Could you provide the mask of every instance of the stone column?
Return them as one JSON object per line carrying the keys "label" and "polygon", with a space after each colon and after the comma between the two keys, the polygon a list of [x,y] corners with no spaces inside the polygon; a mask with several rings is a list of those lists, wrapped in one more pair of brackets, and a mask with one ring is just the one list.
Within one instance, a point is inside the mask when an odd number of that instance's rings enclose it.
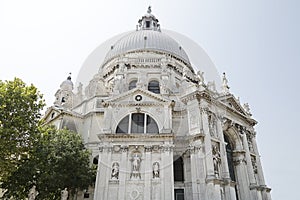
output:
{"label": "stone column", "polygon": [[261,163],[260,159],[260,155],[259,154],[257,145],[256,140],[255,134],[254,137],[252,139],[253,148],[256,156],[257,169],[258,177],[258,184],[262,186],[265,186],[265,181],[264,177]]}
{"label": "stone column", "polygon": [[249,182],[247,173],[247,169],[245,156],[245,152],[243,151],[235,151],[234,154],[234,160],[236,175],[237,183],[239,187],[238,186],[239,195],[239,199],[244,200],[252,200],[250,195],[249,186]]}
{"label": "stone column", "polygon": [[252,164],[250,152],[248,144],[247,137],[245,132],[242,132],[242,142],[244,147],[245,153],[245,159],[246,159],[248,175],[250,184],[249,190],[250,188],[251,199],[256,200],[258,199],[257,192],[257,190],[255,190],[256,182],[254,174],[254,172]]}
{"label": "stone column", "polygon": [[119,184],[118,199],[121,200],[125,199],[126,197],[125,190],[126,192],[126,179],[127,173],[131,172],[129,171],[131,170],[126,168],[127,164],[127,158],[128,150],[128,146],[121,146],[121,158],[119,170]]}
{"label": "stone column", "polygon": [[217,134],[221,141],[220,144],[221,163],[221,176],[225,181],[224,191],[226,200],[234,200],[236,199],[236,195],[235,190],[232,190],[231,187],[231,181],[228,164],[226,148],[226,144],[224,140],[224,136],[223,132],[222,123],[221,118],[222,120],[222,116],[218,116],[217,121]]}
{"label": "stone column", "polygon": [[204,199],[214,199],[214,191],[215,191],[214,187],[214,183],[213,183],[215,179],[214,168],[212,154],[212,148],[211,137],[209,131],[207,108],[200,108],[201,112],[201,116],[203,131],[205,135],[204,138],[204,150],[205,154],[206,174],[206,181],[207,185],[206,192],[206,198]]}
{"label": "stone column", "polygon": [[221,140],[220,145],[221,163],[222,163],[221,170],[221,177],[227,180],[230,180],[230,176],[228,164],[227,157],[226,148],[226,144],[224,140],[223,130],[222,125],[221,118],[219,115],[217,122],[217,132],[218,136],[220,139]]}
{"label": "stone column", "polygon": [[151,198],[151,194],[152,188],[151,188],[152,170],[152,164],[154,164],[150,161],[152,161],[151,156],[152,147],[150,146],[145,146],[145,179],[144,196],[144,200],[150,200]]}

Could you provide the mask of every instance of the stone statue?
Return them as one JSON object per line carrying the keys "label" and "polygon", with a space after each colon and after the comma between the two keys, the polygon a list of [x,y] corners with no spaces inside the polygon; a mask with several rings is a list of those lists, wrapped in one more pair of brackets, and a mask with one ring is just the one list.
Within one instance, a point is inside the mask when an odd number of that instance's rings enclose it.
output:
{"label": "stone statue", "polygon": [[217,92],[216,88],[215,81],[211,81],[213,82],[209,82],[208,81],[207,86],[210,91]]}
{"label": "stone statue", "polygon": [[67,200],[68,198],[68,192],[66,187],[65,189],[61,191],[61,200]]}
{"label": "stone statue", "polygon": [[28,200],[35,200],[36,196],[38,195],[38,191],[36,191],[36,187],[34,184],[30,190],[29,189]]}
{"label": "stone statue", "polygon": [[111,179],[118,180],[119,178],[119,165],[116,161],[114,164],[113,162],[111,177]]}
{"label": "stone statue", "polygon": [[213,160],[214,168],[214,172],[217,178],[219,177],[220,173],[221,158],[219,149],[217,145],[214,145],[212,149]]}
{"label": "stone statue", "polygon": [[156,179],[154,178],[159,178],[160,177],[159,172],[159,163],[157,162],[156,161],[153,165],[153,178]]}
{"label": "stone statue", "polygon": [[151,6],[149,6],[147,12],[147,13],[151,14],[152,10],[151,11]]}
{"label": "stone statue", "polygon": [[251,114],[250,109],[250,107],[248,103],[244,103],[243,107],[245,110],[247,114]]}
{"label": "stone statue", "polygon": [[255,157],[251,156],[251,161],[254,173],[256,174],[258,170],[257,166],[256,159]]}
{"label": "stone statue", "polygon": [[204,84],[204,72],[198,71],[197,74],[198,79],[199,83],[197,84],[202,85]]}
{"label": "stone statue", "polygon": [[138,177],[141,178],[140,175],[140,167],[141,159],[139,155],[137,154],[139,153],[135,153],[134,155],[133,153],[132,160],[132,170],[131,177],[138,178]]}
{"label": "stone statue", "polygon": [[186,66],[183,68],[183,74],[182,75],[184,79],[187,79],[189,70]]}
{"label": "stone statue", "polygon": [[228,80],[227,80],[225,72],[223,72],[222,82],[223,92],[226,94],[230,93],[229,92],[230,87],[228,85]]}
{"label": "stone statue", "polygon": [[209,127],[209,131],[211,136],[215,137],[216,135],[216,122],[215,118],[211,115],[209,115],[208,119]]}

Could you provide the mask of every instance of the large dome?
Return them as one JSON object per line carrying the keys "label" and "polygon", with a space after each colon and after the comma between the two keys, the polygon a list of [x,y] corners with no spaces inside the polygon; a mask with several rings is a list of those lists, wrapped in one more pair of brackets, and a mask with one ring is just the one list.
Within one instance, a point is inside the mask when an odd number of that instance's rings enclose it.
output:
{"label": "large dome", "polygon": [[190,65],[189,59],[186,53],[182,47],[172,38],[166,34],[162,33],[161,31],[149,30],[140,30],[138,31],[132,32],[126,35],[120,39],[113,45],[111,47],[104,60],[104,64],[117,56],[132,52],[141,51],[153,51],[167,53],[172,55],[176,57],[186,63]]}
{"label": "large dome", "polygon": [[154,15],[149,12],[143,16],[139,21],[135,31],[131,31],[119,34],[103,43],[94,50],[88,57],[83,64],[79,72],[76,82],[76,88],[81,83],[85,86],[87,86],[90,80],[98,73],[102,71],[108,62],[120,56],[127,54],[138,52],[147,52],[152,51],[165,54],[169,54],[175,58],[180,60],[189,66],[192,71],[196,72],[199,70],[204,73],[205,82],[214,82],[218,91],[221,87],[221,81],[220,76],[214,64],[207,54],[196,42],[185,36],[176,32],[165,29],[161,30],[160,25]]}

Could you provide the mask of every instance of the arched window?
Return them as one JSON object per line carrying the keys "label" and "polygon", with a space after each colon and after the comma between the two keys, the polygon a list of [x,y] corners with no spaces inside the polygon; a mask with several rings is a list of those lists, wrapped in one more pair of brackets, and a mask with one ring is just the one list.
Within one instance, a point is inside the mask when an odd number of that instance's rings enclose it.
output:
{"label": "arched window", "polygon": [[[229,140],[229,139],[226,135],[225,133],[224,135],[224,141],[227,143],[226,148],[226,152],[228,165],[230,177],[232,181],[236,181],[235,170],[234,164],[233,161],[233,148],[232,144]],[[239,200],[237,185],[235,186],[236,198],[238,200]]]}
{"label": "arched window", "polygon": [[129,84],[129,90],[136,88],[137,80],[132,80]]}
{"label": "arched window", "polygon": [[154,119],[145,113],[131,113],[131,114],[122,119],[118,125],[116,131],[116,133],[134,133],[132,134],[139,133],[159,133],[158,126]]}
{"label": "arched window", "polygon": [[182,157],[180,157],[176,159],[174,158],[175,161],[173,163],[174,181],[179,181],[183,182],[184,180],[184,166]]}
{"label": "arched window", "polygon": [[121,120],[117,127],[116,133],[128,133],[128,126],[129,120],[129,116],[127,116]]}
{"label": "arched window", "polygon": [[98,155],[94,157],[93,160],[93,164],[98,165],[99,157],[99,155]]}
{"label": "arched window", "polygon": [[233,158],[233,149],[231,144],[227,136],[224,133],[224,139],[227,144],[226,147],[227,160],[228,164],[229,171],[231,180],[234,181],[236,181],[234,169]]}
{"label": "arched window", "polygon": [[148,84],[148,90],[154,93],[159,94],[160,93],[160,89],[159,82],[154,80],[152,82],[151,80]]}

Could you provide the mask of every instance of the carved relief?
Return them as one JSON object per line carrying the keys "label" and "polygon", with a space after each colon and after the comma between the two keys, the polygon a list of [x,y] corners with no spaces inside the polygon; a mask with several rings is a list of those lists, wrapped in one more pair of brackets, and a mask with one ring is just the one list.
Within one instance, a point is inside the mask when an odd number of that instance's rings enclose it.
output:
{"label": "carved relief", "polygon": [[198,122],[197,113],[195,111],[191,111],[190,114],[190,129],[196,128],[198,126]]}
{"label": "carved relief", "polygon": [[161,178],[160,177],[159,171],[160,173],[159,168],[159,163],[158,162],[154,162],[153,165],[153,179]]}

